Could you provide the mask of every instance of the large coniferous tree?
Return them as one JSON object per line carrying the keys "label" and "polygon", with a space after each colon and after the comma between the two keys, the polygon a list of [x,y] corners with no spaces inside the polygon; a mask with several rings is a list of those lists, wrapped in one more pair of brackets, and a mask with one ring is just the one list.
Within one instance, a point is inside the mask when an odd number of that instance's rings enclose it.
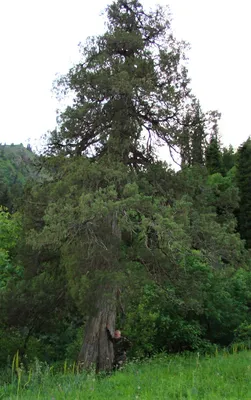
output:
{"label": "large coniferous tree", "polygon": [[[156,167],[155,148],[162,143],[168,145],[171,152],[179,147],[181,134],[187,110],[191,110],[192,124],[190,131],[195,135],[190,137],[192,146],[191,157],[192,164],[203,163],[205,134],[204,127],[212,118],[205,119],[198,104],[190,94],[189,81],[186,68],[183,64],[185,45],[174,39],[168,22],[162,9],[147,13],[137,0],[119,0],[107,8],[108,23],[106,34],[90,39],[82,49],[82,60],[58,81],[58,90],[60,95],[70,91],[75,101],[59,116],[57,129],[50,135],[47,148],[49,177],[45,187],[49,200],[40,226],[32,231],[30,241],[35,248],[56,250],[59,254],[61,271],[66,277],[71,294],[79,305],[85,307],[86,322],[83,345],[78,359],[86,369],[95,363],[97,370],[108,370],[112,369],[113,349],[106,335],[106,323],[114,330],[116,317],[117,295],[125,281],[134,276],[134,280],[142,279],[144,274],[155,280],[163,281],[163,273],[169,279],[178,279],[175,272],[183,262],[190,249],[188,206],[185,199],[177,199],[174,209],[168,202],[171,193],[164,195],[158,181],[155,187],[148,181]],[[165,177],[165,166],[158,166]]]}
{"label": "large coniferous tree", "polygon": [[[183,64],[185,44],[174,39],[164,12],[160,7],[154,12],[145,12],[138,0],[119,0],[107,7],[108,29],[104,35],[89,39],[86,45],[82,47],[82,61],[70,70],[68,74],[58,82],[58,91],[72,91],[75,95],[73,105],[69,107],[60,115],[58,128],[50,135],[48,150],[49,154],[61,154],[73,157],[88,157],[119,171],[119,164],[136,172],[153,160],[154,154],[154,144],[163,143],[168,145],[171,151],[177,144],[177,134],[180,130],[185,102],[188,102],[190,91],[186,68]],[[97,245],[96,261],[92,260],[92,268],[106,273],[95,292],[98,296],[93,296],[95,307],[87,323],[83,346],[78,359],[86,368],[95,363],[98,370],[110,369],[113,356],[112,347],[105,334],[105,325],[109,324],[114,329],[116,310],[115,305],[111,298],[116,298],[117,284],[112,271],[116,271],[121,263],[120,258],[120,250],[122,242],[122,233],[118,222],[119,218],[118,210],[114,207],[100,221],[96,215],[96,225],[101,224],[95,234],[102,246],[102,252]],[[122,187],[127,181],[113,177],[118,197],[123,197]],[[103,179],[104,191],[106,185]]]}

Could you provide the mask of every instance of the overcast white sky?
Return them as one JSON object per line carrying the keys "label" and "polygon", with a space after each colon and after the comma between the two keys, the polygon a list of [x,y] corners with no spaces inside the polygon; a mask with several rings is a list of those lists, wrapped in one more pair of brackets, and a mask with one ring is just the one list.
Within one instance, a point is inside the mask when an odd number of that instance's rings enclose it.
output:
{"label": "overcast white sky", "polygon": [[[65,73],[73,63],[79,59],[77,44],[90,35],[101,33],[103,29],[103,21],[100,14],[110,0],[0,0],[0,111],[1,115],[0,142],[5,143],[39,143],[39,139],[46,131],[55,127],[57,102],[52,96],[51,89],[56,73]],[[177,37],[191,43],[189,67],[193,90],[200,100],[204,110],[217,109],[222,113],[221,132],[224,145],[232,144],[236,147],[251,134],[250,121],[251,65],[250,45],[251,33],[251,0],[234,0],[141,0],[144,5],[154,7],[156,3],[170,6],[173,17],[173,28]]]}

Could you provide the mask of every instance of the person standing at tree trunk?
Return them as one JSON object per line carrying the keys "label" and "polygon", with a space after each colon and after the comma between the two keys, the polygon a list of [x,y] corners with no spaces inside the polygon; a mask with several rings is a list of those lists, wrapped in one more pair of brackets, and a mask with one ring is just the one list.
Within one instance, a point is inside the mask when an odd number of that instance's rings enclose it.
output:
{"label": "person standing at tree trunk", "polygon": [[108,326],[107,326],[106,330],[107,330],[108,339],[113,343],[114,349],[114,356],[113,369],[116,370],[120,369],[126,361],[126,354],[127,350],[131,347],[131,343],[126,337],[122,336],[121,335],[121,331],[117,330],[114,331],[114,335],[112,335],[110,330]]}

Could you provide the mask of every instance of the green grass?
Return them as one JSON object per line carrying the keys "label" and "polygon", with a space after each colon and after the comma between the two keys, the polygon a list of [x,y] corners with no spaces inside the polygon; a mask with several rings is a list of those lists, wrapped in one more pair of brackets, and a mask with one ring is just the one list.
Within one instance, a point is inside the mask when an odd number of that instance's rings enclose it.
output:
{"label": "green grass", "polygon": [[0,399],[7,399],[12,400],[17,399],[34,400],[38,399],[55,400],[65,399],[70,400],[86,399],[101,400],[113,398],[122,400],[127,399],[149,400],[182,399],[206,399],[210,400],[219,399],[251,399],[251,354],[248,350],[238,353],[230,354],[226,352],[212,357],[188,356],[161,356],[143,363],[132,363],[126,366],[125,370],[106,377],[98,377],[94,374],[72,373],[65,363],[62,373],[53,373],[52,369],[48,367],[42,369],[38,362],[30,372],[30,376],[19,373],[19,379],[15,375],[11,384],[3,384],[0,388]]}

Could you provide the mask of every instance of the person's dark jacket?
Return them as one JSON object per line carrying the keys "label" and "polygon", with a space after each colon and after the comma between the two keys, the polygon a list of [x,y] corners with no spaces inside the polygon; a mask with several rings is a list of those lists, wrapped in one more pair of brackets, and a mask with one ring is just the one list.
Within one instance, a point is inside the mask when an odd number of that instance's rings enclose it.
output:
{"label": "person's dark jacket", "polygon": [[115,338],[111,333],[109,329],[107,327],[107,332],[109,340],[113,343],[114,347],[114,364],[118,363],[120,361],[125,361],[126,359],[126,351],[131,347],[131,343],[126,337],[122,336],[119,338]]}

